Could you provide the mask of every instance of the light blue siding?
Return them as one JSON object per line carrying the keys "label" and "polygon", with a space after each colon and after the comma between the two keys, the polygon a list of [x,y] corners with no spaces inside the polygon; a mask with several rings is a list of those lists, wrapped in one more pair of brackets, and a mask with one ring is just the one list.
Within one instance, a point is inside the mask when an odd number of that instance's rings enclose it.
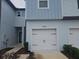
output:
{"label": "light blue siding", "polygon": [[79,10],[77,0],[63,0],[63,8],[62,6],[63,10],[63,16],[79,16]]}
{"label": "light blue siding", "polygon": [[[16,16],[15,19],[16,17],[14,24],[15,22],[14,26],[17,27],[24,27],[25,25],[25,10],[17,10],[16,12]],[[17,12],[20,12],[20,16],[17,16]]]}
{"label": "light blue siding", "polygon": [[[0,0],[0,31],[1,31],[1,0]],[[1,47],[1,42],[0,42],[0,47]],[[0,32],[0,35],[1,35],[1,32]],[[1,40],[0,40],[1,41]]]}
{"label": "light blue siding", "polygon": [[61,0],[49,0],[49,8],[47,9],[39,9],[38,6],[38,0],[26,0],[26,19],[44,19],[42,20],[46,19],[50,20],[48,19],[62,19],[62,12],[61,3],[62,5]]}
{"label": "light blue siding", "polygon": [[13,8],[11,8],[9,4],[4,0],[2,0],[2,4],[1,9],[2,10],[1,13],[1,29],[0,33],[1,31],[0,40],[0,46],[1,44],[0,49],[5,48],[6,45],[3,43],[7,40],[5,39],[8,39],[8,46],[11,46],[16,44],[17,42],[16,34],[16,30],[14,26],[15,17],[16,15],[15,14],[15,10],[14,12]]}

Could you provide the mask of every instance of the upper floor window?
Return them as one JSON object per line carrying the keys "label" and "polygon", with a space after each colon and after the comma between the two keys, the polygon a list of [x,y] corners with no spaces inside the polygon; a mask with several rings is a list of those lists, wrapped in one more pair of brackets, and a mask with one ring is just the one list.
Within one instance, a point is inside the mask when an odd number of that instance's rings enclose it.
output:
{"label": "upper floor window", "polygon": [[25,11],[22,11],[22,17],[25,17]]}
{"label": "upper floor window", "polygon": [[17,16],[21,16],[21,13],[19,12],[17,12]]}
{"label": "upper floor window", "polygon": [[39,1],[38,4],[39,8],[48,8],[49,6],[49,0],[37,0]]}
{"label": "upper floor window", "polygon": [[79,0],[77,0],[78,4],[78,10],[79,8]]}
{"label": "upper floor window", "polygon": [[25,11],[17,11],[16,14],[16,16],[21,17],[25,17]]}

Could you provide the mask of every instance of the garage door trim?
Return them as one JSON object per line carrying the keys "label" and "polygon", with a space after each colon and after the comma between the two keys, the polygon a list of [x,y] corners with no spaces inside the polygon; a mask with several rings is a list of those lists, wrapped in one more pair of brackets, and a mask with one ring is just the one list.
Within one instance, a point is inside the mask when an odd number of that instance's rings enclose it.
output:
{"label": "garage door trim", "polygon": [[57,51],[59,51],[59,43],[58,36],[58,32],[56,28],[42,28],[40,29],[32,29],[32,31],[35,30],[56,30],[56,38],[57,42],[56,40],[57,45],[56,48],[57,46]]}

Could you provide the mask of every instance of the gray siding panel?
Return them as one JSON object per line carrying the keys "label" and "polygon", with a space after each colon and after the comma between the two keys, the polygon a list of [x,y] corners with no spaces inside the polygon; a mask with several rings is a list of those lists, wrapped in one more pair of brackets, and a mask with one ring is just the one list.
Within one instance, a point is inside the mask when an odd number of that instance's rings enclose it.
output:
{"label": "gray siding panel", "polygon": [[10,40],[8,42],[8,46],[11,46],[16,44],[17,42],[16,34],[16,30],[14,26],[15,16],[15,10],[14,12],[13,8],[10,7],[8,3],[7,5],[7,2],[4,0],[2,0],[2,6],[0,7],[2,7],[1,11],[2,9],[1,14],[1,33],[0,37],[1,35],[1,40],[2,48],[5,48],[6,45],[3,43],[7,40],[6,39]]}
{"label": "gray siding panel", "polygon": [[[0,1],[0,36],[1,34],[1,0]],[[1,47],[1,35],[0,37],[0,49]]]}
{"label": "gray siding panel", "polygon": [[63,0],[63,16],[79,16],[79,11],[78,7],[77,0]]}
{"label": "gray siding panel", "polygon": [[49,0],[49,9],[39,9],[38,6],[38,0],[26,0],[26,19],[61,19],[62,17],[62,13],[61,4],[61,0]]}
{"label": "gray siding panel", "polygon": [[0,1],[0,22],[1,20],[1,0]]}

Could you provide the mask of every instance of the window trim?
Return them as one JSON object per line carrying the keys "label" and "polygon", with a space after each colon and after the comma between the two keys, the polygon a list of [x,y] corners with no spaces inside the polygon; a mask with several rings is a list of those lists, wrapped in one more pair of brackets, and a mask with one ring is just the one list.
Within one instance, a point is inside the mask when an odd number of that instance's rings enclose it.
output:
{"label": "window trim", "polygon": [[48,2],[47,3],[47,7],[39,7],[39,1],[44,1],[42,0],[38,0],[38,9],[49,9],[49,0],[47,0]]}
{"label": "window trim", "polygon": [[21,16],[21,12],[19,11],[17,11],[17,16],[20,17]]}

